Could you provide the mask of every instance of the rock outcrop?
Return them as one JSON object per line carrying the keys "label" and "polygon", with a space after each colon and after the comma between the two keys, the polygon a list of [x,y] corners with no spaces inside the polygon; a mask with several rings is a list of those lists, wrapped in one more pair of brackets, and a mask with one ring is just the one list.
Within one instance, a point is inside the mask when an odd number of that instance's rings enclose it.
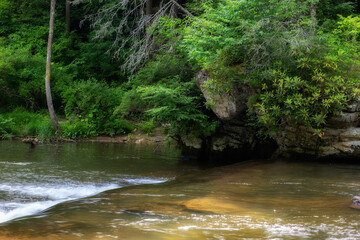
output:
{"label": "rock outcrop", "polygon": [[339,115],[329,119],[323,136],[319,136],[303,126],[296,126],[296,125],[285,127],[276,135],[274,137],[279,146],[279,153],[286,156],[291,156],[295,154],[308,155],[316,158],[329,157],[343,157],[348,158],[355,157],[360,155],[360,100],[350,104],[346,111]]}
{"label": "rock outcrop", "polygon": [[246,115],[248,98],[253,94],[250,86],[245,82],[234,84],[230,91],[224,92],[214,92],[207,87],[207,82],[211,80],[209,74],[205,71],[200,71],[197,77],[197,85],[202,92],[207,101],[211,103],[211,107],[216,116],[221,120],[222,124],[214,135],[208,138],[204,139],[183,136],[181,142],[189,149],[196,150],[195,158],[214,159],[227,159],[233,161],[239,161],[260,156],[268,157],[277,150],[273,156],[289,157],[300,156],[307,156],[313,158],[335,157],[336,158],[348,158],[360,156],[360,100],[352,102],[346,110],[338,116],[333,117],[329,119],[324,133],[321,137],[305,127],[294,124],[282,127],[278,133],[273,137],[273,141],[264,142],[256,136],[257,130],[249,126],[249,122]]}
{"label": "rock outcrop", "polygon": [[206,87],[206,83],[211,79],[207,71],[202,70],[198,74],[196,83],[198,87],[202,92],[204,96],[208,103],[212,103],[211,107],[213,111],[222,122],[231,121],[235,119],[242,119],[244,114],[246,114],[248,97],[250,96],[250,88],[246,82],[237,84],[234,84],[232,88],[228,92],[222,91],[213,92]]}
{"label": "rock outcrop", "polygon": [[202,92],[206,100],[212,103],[211,108],[222,123],[215,133],[210,137],[203,139],[186,136],[181,136],[181,142],[184,146],[183,151],[183,155],[187,156],[191,155],[195,158],[212,162],[216,161],[227,162],[234,162],[248,159],[252,157],[269,157],[272,152],[276,149],[276,145],[273,141],[267,142],[261,141],[257,136],[257,130],[249,126],[247,116],[247,101],[251,94],[251,90],[249,86],[246,82],[235,84],[229,92],[211,92],[206,86],[207,81],[211,81],[209,74],[205,71],[200,71],[197,77],[197,85]]}

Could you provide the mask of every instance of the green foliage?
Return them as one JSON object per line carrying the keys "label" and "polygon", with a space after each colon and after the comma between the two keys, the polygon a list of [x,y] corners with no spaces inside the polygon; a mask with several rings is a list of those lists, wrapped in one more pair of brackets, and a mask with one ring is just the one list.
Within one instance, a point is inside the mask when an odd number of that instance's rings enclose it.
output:
{"label": "green foliage", "polygon": [[[98,82],[94,80],[75,82],[71,87],[64,91],[62,96],[64,99],[66,117],[75,121],[69,128],[69,132],[73,132],[72,125],[79,125],[80,131],[71,135],[71,137],[88,136],[103,134],[111,135],[127,133],[132,131],[134,127],[129,122],[114,115],[115,108],[119,106],[124,92],[118,88],[111,88],[105,83]],[[87,133],[85,126],[90,127]]]}
{"label": "green foliage", "polygon": [[[5,106],[9,108],[21,105],[33,109],[45,108],[46,104],[44,80],[45,72],[45,59],[38,55],[31,55],[28,50],[22,49],[15,51],[0,46],[0,106]],[[54,100],[55,104],[59,104],[60,102],[59,94],[66,85],[71,79],[71,78],[65,69],[55,64],[53,64],[52,81]]]}
{"label": "green foliage", "polygon": [[145,101],[151,106],[146,112],[147,115],[161,123],[170,123],[169,134],[171,135],[186,134],[190,134],[204,136],[208,136],[213,133],[218,123],[216,122],[211,122],[208,116],[201,111],[202,99],[199,94],[197,96],[189,92],[196,88],[194,82],[186,82],[186,83],[174,81],[172,84],[156,84],[158,85],[139,87],[137,90],[141,97]]}
{"label": "green foliage", "polygon": [[167,129],[169,135],[193,134],[199,136],[208,136],[213,133],[218,124],[218,122],[212,120],[204,106],[204,100],[194,81],[195,72],[189,65],[184,57],[174,52],[169,52],[162,55],[156,55],[154,60],[149,62],[144,68],[142,68],[130,83],[132,88],[125,93],[118,108],[115,112],[127,118],[146,120],[140,125],[140,129],[149,134],[155,126],[160,125],[170,126]]}
{"label": "green foliage", "polygon": [[[260,92],[257,96],[253,108],[259,116],[258,122],[268,128],[272,134],[281,126],[295,123],[300,124],[312,129],[321,136],[328,118],[332,116],[340,114],[346,107],[349,101],[360,97],[360,91],[358,87],[360,83],[360,56],[359,52],[360,48],[359,42],[356,41],[359,28],[358,23],[353,17],[349,17],[345,18],[341,17],[338,27],[331,33],[318,36],[323,41],[313,53],[309,52],[308,55],[297,60],[297,69],[288,70],[284,73],[284,69],[274,70],[272,77],[262,83],[262,87]],[[348,42],[344,43],[344,39],[348,39]]]}
{"label": "green foliage", "polygon": [[[88,42],[79,42],[78,45],[79,50],[75,51],[76,56],[73,56],[72,61],[68,60],[68,64],[70,61],[69,67],[78,79],[86,79],[93,78],[101,80],[106,80],[107,82],[114,81],[120,82],[119,80],[123,81],[125,77],[123,73],[119,70],[118,66],[121,65],[121,59],[114,58],[110,53],[105,53],[111,48],[112,42],[108,41],[100,42],[90,41]],[[59,60],[64,57],[59,56]],[[56,56],[56,53],[53,54]]]}
{"label": "green foliage", "polygon": [[125,92],[120,104],[116,109],[114,113],[119,114],[126,117],[137,118],[139,114],[143,114],[147,107],[147,103],[143,101],[143,100],[140,95],[137,91],[136,88],[135,88]]}
{"label": "green foliage", "polygon": [[1,114],[0,117],[0,139],[5,139],[10,138],[14,135],[12,135],[12,131],[14,127],[14,121],[13,123],[12,119],[4,118]]}
{"label": "green foliage", "polygon": [[151,135],[157,126],[156,121],[153,119],[151,119],[147,121],[144,121],[138,124],[139,127],[141,131],[147,134],[147,135]]}
{"label": "green foliage", "polygon": [[[281,126],[288,124],[301,124],[313,129],[320,133],[324,127],[328,118],[341,112],[349,101],[358,96],[359,76],[359,17],[350,15],[354,10],[354,1],[284,1],[264,1],[260,0],[250,1],[244,1],[226,0],[214,5],[205,5],[203,13],[184,29],[184,36],[182,42],[182,47],[192,61],[209,71],[212,81],[208,82],[207,87],[214,91],[226,91],[232,87],[232,83],[239,81],[249,81],[257,92],[250,102],[250,106],[256,116],[257,125],[265,126],[272,134]],[[327,5],[336,7],[331,14],[345,13],[347,17],[337,16],[331,20],[339,19],[338,22],[319,27],[319,19],[315,19],[318,8]],[[318,16],[325,17],[321,9]]]}
{"label": "green foliage", "polygon": [[322,22],[332,20],[336,20],[338,17],[338,15],[347,16],[356,13],[360,13],[359,11],[360,1],[358,0],[347,1],[335,0],[320,0],[317,5],[318,19]]}
{"label": "green foliage", "polygon": [[267,74],[273,63],[280,62],[289,65],[295,63],[294,56],[302,54],[302,50],[310,47],[312,38],[312,21],[307,14],[312,1],[264,1],[260,0],[252,1],[243,1],[227,0],[214,5],[205,6],[203,14],[193,20],[191,24],[184,28],[184,35],[181,46],[184,52],[188,53],[189,59],[208,71],[215,84],[219,86],[231,86],[234,82],[245,81],[258,82]]}
{"label": "green foliage", "polygon": [[2,131],[1,135],[10,136],[38,136],[42,138],[46,138],[50,137],[55,136],[55,133],[52,126],[51,121],[47,113],[38,113],[26,111],[24,108],[18,108],[13,111],[5,114],[0,115],[2,119],[3,124],[6,123],[2,128],[4,132]]}
{"label": "green foliage", "polygon": [[132,132],[137,129],[135,127],[130,121],[120,118],[115,118],[115,117],[108,121],[106,122],[103,128],[103,134],[106,134],[112,136],[116,135],[127,134]]}
{"label": "green foliage", "polygon": [[60,123],[60,127],[62,131],[63,137],[68,138],[74,139],[90,137],[98,135],[96,131],[96,127],[95,125],[88,122],[87,120],[83,119],[75,119],[64,123]]}
{"label": "green foliage", "polygon": [[132,82],[133,85],[149,85],[158,82],[166,82],[168,78],[173,78],[171,77],[178,76],[179,80],[184,82],[192,80],[193,76],[195,75],[195,71],[191,67],[184,58],[172,52],[162,55],[156,55],[153,61],[148,62],[142,69],[140,69],[135,78]]}
{"label": "green foliage", "polygon": [[342,40],[349,41],[355,41],[359,42],[360,40],[360,17],[358,16],[352,16],[344,17],[340,15],[340,17],[339,15],[340,20],[337,24],[337,28],[334,30],[334,34],[338,35]]}
{"label": "green foliage", "polygon": [[[172,18],[161,18],[156,26],[146,29],[153,34],[154,52],[149,61],[132,78],[121,72],[119,68],[132,45],[137,43],[135,38],[115,58],[105,52],[116,51],[115,46],[124,40],[118,35],[114,43],[115,29],[122,20],[123,9],[115,9],[110,28],[100,26],[92,32],[86,21],[80,29],[79,23],[86,15],[98,12],[98,8],[116,6],[116,1],[102,2],[90,1],[86,4],[72,5],[72,32],[69,37],[65,37],[64,4],[57,4],[57,16],[53,49],[51,85],[55,106],[59,113],[64,112],[68,120],[61,123],[64,136],[71,138],[89,137],[102,134],[113,135],[132,132],[135,128],[131,121],[143,121],[136,126],[150,135],[155,126],[166,125],[171,135],[188,134],[207,136],[213,133],[218,123],[212,120],[212,115],[204,106],[204,100],[194,82],[195,73],[200,69],[206,69],[213,80],[207,82],[207,86],[211,91],[228,92],[238,81],[250,81],[256,94],[249,105],[258,116],[255,124],[267,127],[272,133],[285,124],[295,122],[321,132],[328,118],[344,109],[348,101],[358,96],[359,76],[359,62],[360,20],[359,15],[360,1],[326,0],[256,0],[252,1],[224,0],[181,1],[196,17]],[[0,136],[5,137],[16,135],[27,135],[54,136],[51,123],[46,113],[33,112],[46,108],[44,84],[46,47],[48,34],[49,2],[45,0],[0,0],[0,109],[11,112],[0,116]],[[105,29],[110,30],[101,41],[93,41],[91,37]],[[124,28],[124,34],[133,30]],[[14,111],[17,106],[25,107]]]}

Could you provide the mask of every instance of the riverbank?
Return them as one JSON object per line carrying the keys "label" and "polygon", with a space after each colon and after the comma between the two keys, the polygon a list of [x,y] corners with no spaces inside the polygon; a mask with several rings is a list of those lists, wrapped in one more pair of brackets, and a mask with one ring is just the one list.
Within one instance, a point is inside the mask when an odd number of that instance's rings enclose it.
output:
{"label": "riverbank", "polygon": [[10,138],[10,140],[23,141],[21,142],[32,144],[50,143],[71,142],[86,142],[109,143],[119,143],[142,144],[167,144],[176,145],[176,142],[172,138],[162,132],[165,130],[162,128],[156,128],[152,134],[147,134],[139,130],[132,133],[114,136],[110,136],[102,135],[93,137],[85,138],[74,139],[58,137],[43,138],[39,136],[17,136]]}
{"label": "riverbank", "polygon": [[77,140],[80,141],[89,142],[110,143],[122,143],[143,144],[165,144],[163,143],[175,144],[175,143],[170,137],[163,133],[163,130],[164,129],[160,128],[155,130],[153,134],[147,134],[139,130],[129,134],[114,136],[113,137],[107,136],[99,136],[81,139]]}
{"label": "riverbank", "polygon": [[56,134],[52,126],[51,121],[46,111],[35,112],[31,112],[22,108],[18,108],[11,112],[4,112],[0,113],[0,139],[10,139],[22,141],[26,143],[37,144],[51,142],[76,142],[81,141],[100,142],[131,143],[140,144],[138,143],[152,144],[167,143],[172,141],[166,132],[166,127],[151,123],[139,120],[119,120],[116,125],[111,128],[106,124],[100,128],[96,128],[87,120],[82,120],[66,119],[64,115],[60,117],[61,134]]}

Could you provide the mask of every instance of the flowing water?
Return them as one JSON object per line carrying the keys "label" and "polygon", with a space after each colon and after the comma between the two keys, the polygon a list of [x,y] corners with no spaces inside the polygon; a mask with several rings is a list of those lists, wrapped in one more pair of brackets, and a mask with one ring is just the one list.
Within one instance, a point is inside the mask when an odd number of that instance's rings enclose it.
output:
{"label": "flowing water", "polygon": [[116,144],[74,143],[55,145],[39,145],[33,148],[20,142],[0,141],[0,239],[191,239],[360,239],[360,211],[349,208],[351,197],[360,194],[360,165],[351,164],[272,161],[250,161],[229,166],[201,169],[194,165],[187,165],[178,161],[179,152],[175,149],[168,147]]}

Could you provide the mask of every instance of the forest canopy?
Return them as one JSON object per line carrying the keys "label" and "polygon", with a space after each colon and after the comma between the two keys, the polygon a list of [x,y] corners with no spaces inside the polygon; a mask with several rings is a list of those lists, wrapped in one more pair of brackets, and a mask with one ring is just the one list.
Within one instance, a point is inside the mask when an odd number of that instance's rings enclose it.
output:
{"label": "forest canopy", "polygon": [[[247,82],[255,92],[248,101],[249,115],[253,124],[267,134],[274,134],[281,126],[295,122],[306,126],[321,134],[328,118],[341,112],[350,101],[359,97],[360,65],[360,1],[328,0],[186,0],[140,0],[120,1],[116,0],[100,1],[71,1],[71,14],[67,16],[66,1],[57,1],[52,64],[51,84],[55,109],[59,116],[63,137],[73,138],[130,133],[138,129],[150,134],[157,127],[163,127],[170,136],[190,135],[202,137],[210,136],[221,123],[212,112],[203,95],[196,85],[196,75],[201,70],[207,71],[213,80],[206,86],[214,92],[227,91],[240,82]],[[0,0],[0,135],[4,138],[20,135],[54,136],[55,133],[47,116],[44,80],[50,4],[48,0]]]}

